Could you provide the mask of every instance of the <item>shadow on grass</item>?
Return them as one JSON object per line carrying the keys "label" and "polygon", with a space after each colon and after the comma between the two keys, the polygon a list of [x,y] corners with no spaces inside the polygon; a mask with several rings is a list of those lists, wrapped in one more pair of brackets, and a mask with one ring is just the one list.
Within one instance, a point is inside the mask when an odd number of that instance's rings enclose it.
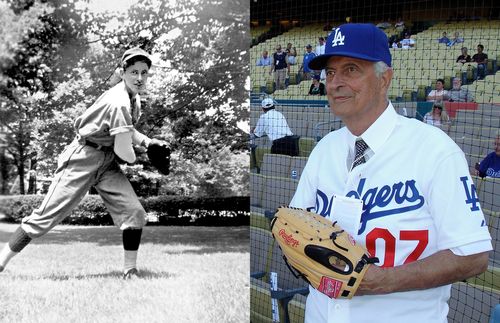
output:
{"label": "shadow on grass", "polygon": [[[157,226],[148,226],[143,229],[141,244],[149,243],[167,245],[186,245],[197,246],[196,250],[189,250],[183,252],[197,253],[230,252],[249,252],[249,247],[250,239],[249,228],[244,226],[234,227],[209,227],[187,226],[186,227],[174,226],[163,227]],[[49,244],[57,244],[61,245],[72,244],[76,242],[89,243],[93,243],[99,246],[122,246],[122,232],[117,228],[112,226],[106,227],[66,226],[57,226],[45,235],[37,239],[34,239],[31,243],[40,245]],[[1,223],[0,226],[0,243],[5,243],[18,225]]]}
{"label": "shadow on grass", "polygon": [[[82,274],[78,275],[62,274],[53,273],[44,275],[15,275],[24,280],[37,280],[44,279],[56,281],[77,280],[82,280],[104,278],[118,279],[123,280],[122,276],[124,272],[118,271],[110,271],[112,272],[100,273]],[[177,275],[171,273],[163,272],[154,272],[146,269],[144,270],[140,270],[138,276],[129,280],[137,280],[146,279],[150,280],[155,279],[166,279],[175,278]]]}
{"label": "shadow on grass", "polygon": [[179,255],[184,254],[182,255],[191,254],[198,255],[217,252],[248,252],[249,250],[248,246],[228,246],[221,245],[217,246],[214,246],[202,247],[198,249],[180,250],[164,250],[163,253],[170,255]]}

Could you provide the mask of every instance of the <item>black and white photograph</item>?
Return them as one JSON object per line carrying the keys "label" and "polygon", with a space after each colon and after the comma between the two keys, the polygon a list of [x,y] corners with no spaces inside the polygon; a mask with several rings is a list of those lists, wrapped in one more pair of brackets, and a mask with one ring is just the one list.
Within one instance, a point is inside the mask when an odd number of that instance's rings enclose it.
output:
{"label": "black and white photograph", "polygon": [[249,322],[249,166],[250,162],[249,141],[249,3],[245,1],[79,0],[0,0],[0,322]]}

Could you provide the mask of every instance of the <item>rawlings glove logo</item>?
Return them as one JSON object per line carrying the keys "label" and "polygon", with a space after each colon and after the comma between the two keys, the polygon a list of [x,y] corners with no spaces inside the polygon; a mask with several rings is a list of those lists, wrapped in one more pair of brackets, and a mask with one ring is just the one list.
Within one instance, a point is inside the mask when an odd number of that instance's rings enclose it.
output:
{"label": "rawlings glove logo", "polygon": [[285,230],[283,229],[282,228],[279,232],[279,234],[283,239],[286,244],[291,246],[292,247],[296,247],[299,245],[299,241],[295,239],[294,239],[292,234],[287,235]]}

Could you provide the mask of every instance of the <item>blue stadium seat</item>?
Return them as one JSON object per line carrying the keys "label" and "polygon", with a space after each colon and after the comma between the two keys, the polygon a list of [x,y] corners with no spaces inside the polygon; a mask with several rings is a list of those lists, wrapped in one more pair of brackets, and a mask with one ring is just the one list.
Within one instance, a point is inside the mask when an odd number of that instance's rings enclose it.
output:
{"label": "blue stadium seat", "polygon": [[491,315],[489,323],[500,323],[500,304],[497,304],[493,309]]}

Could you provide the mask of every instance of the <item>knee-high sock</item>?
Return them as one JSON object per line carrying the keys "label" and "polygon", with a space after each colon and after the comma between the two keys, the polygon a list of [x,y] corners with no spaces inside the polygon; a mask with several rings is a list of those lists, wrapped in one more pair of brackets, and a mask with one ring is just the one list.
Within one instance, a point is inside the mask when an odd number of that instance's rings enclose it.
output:
{"label": "knee-high sock", "polygon": [[138,251],[140,243],[142,233],[142,229],[125,229],[122,234],[124,251],[124,272],[132,268],[136,268],[136,264]]}
{"label": "knee-high sock", "polygon": [[29,244],[32,239],[28,236],[26,232],[19,227],[15,232],[14,232],[9,241],[3,248],[0,252],[0,266],[2,269],[5,268],[10,259],[16,255],[28,244]]}

